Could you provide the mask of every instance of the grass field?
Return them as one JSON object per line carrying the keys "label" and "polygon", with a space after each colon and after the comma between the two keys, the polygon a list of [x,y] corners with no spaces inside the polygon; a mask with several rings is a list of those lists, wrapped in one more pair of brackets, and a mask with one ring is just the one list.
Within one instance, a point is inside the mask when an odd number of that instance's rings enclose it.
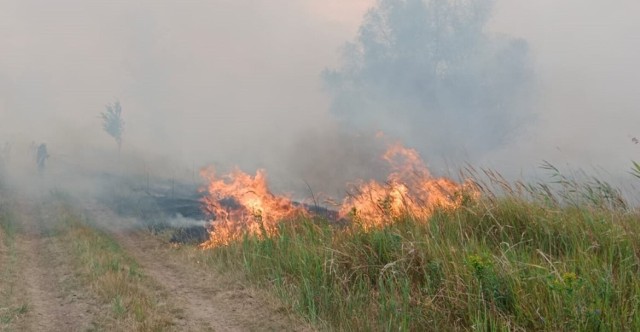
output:
{"label": "grass field", "polygon": [[106,315],[107,326],[120,330],[153,331],[167,330],[172,326],[171,307],[166,298],[166,293],[164,298],[157,294],[154,282],[147,277],[134,259],[128,255],[110,235],[93,227],[81,216],[73,212],[72,207],[62,204],[58,208],[58,214],[59,222],[57,226],[58,235],[72,259],[75,270],[83,284],[91,290],[101,302],[109,306],[109,310]]}
{"label": "grass field", "polygon": [[[409,215],[387,215],[385,221],[374,228],[355,211],[350,222],[336,222],[309,215],[278,223],[276,232],[248,235],[233,243],[204,250],[194,244],[171,245],[164,237],[170,233],[153,234],[135,222],[131,228],[119,228],[128,223],[111,210],[55,192],[33,200],[14,193],[0,199],[0,330],[101,330],[174,331],[229,330],[447,331],[451,330],[526,331],[640,331],[640,211],[626,201],[616,188],[593,177],[577,180],[563,175],[551,165],[544,166],[553,173],[550,183],[509,183],[493,172],[474,173],[475,185],[455,194],[460,205],[436,208],[427,219]],[[387,201],[375,202],[386,213]],[[289,314],[295,311],[303,320]],[[640,177],[640,169],[631,172]]]}
{"label": "grass field", "polygon": [[16,289],[19,282],[17,269],[18,265],[18,255],[16,245],[16,234],[19,228],[14,221],[14,217],[2,206],[0,206],[0,267],[0,278],[3,284],[0,288],[0,327],[7,325],[28,311],[28,305],[19,299],[19,295]]}
{"label": "grass field", "polygon": [[44,202],[29,202],[25,199],[3,201],[0,217],[0,274],[0,330],[58,330],[70,327],[85,330],[124,330],[147,331],[167,330],[173,325],[166,299],[159,298],[153,283],[139,268],[137,263],[122,250],[112,237],[96,228],[74,210],[61,194],[53,194]]}
{"label": "grass field", "polygon": [[640,331],[640,214],[628,206],[613,187],[594,178],[579,182],[563,176],[548,164],[554,175],[552,184],[509,184],[494,173],[486,172],[488,180],[477,184],[482,196],[477,200],[467,200],[459,209],[440,209],[426,220],[417,220],[409,215],[394,219],[389,226],[366,231],[357,222],[346,228],[336,227],[321,219],[302,219],[281,223],[278,235],[271,237],[246,236],[242,241],[202,252],[200,258],[214,267],[243,270],[251,280],[272,290],[317,326],[332,330],[397,330],[410,331],[482,330],[501,331]]}
{"label": "grass field", "polygon": [[272,295],[251,287],[241,274],[220,274],[189,261],[192,251],[199,251],[194,244],[187,251],[178,250],[162,237],[150,232],[144,225],[119,216],[109,209],[85,200],[80,200],[60,191],[29,197],[9,191],[0,196],[0,331],[261,331],[308,331],[313,329]]}

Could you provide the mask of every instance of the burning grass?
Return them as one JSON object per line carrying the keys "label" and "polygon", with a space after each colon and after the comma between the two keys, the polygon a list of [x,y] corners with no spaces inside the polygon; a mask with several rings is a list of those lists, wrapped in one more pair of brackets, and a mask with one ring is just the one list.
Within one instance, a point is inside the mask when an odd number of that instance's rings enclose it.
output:
{"label": "burning grass", "polygon": [[315,216],[285,197],[276,196],[268,190],[264,171],[259,171],[254,178],[237,170],[224,180],[209,173],[208,195],[204,202],[215,217],[209,239],[202,247],[212,249],[201,253],[202,259],[229,268],[242,270],[255,282],[269,287],[316,325],[333,330],[547,330],[640,330],[640,215],[640,211],[631,209],[618,190],[606,182],[584,175],[580,181],[564,174],[547,162],[541,167],[551,173],[551,183],[508,182],[496,172],[469,167],[461,173],[466,180],[461,183],[432,176],[415,150],[392,144],[383,157],[391,166],[386,181],[359,181],[351,185],[349,194],[337,208],[339,217],[348,221],[348,227],[334,227],[334,221]]}
{"label": "burning grass", "polygon": [[[399,144],[393,144],[389,148],[382,158],[389,163],[391,171],[384,183],[373,180],[352,184],[348,195],[337,209],[339,218],[358,224],[365,230],[385,227],[401,217],[410,216],[418,220],[426,220],[437,208],[456,209],[468,198],[477,198],[478,194],[471,182],[460,184],[450,179],[432,177],[416,150],[406,148]],[[265,170],[258,170],[255,177],[236,169],[230,174],[219,178],[211,168],[202,173],[208,184],[206,190],[208,194],[202,201],[207,212],[216,218],[211,223],[210,239],[202,244],[201,248],[211,248],[230,244],[239,240],[245,235],[264,237],[270,237],[278,234],[278,225],[281,221],[310,216],[310,212],[304,205],[294,204],[290,198],[273,194],[268,187]]]}
{"label": "burning grass", "polygon": [[373,180],[352,185],[349,193],[340,207],[340,216],[359,224],[365,230],[379,228],[389,225],[402,216],[410,216],[417,220],[426,220],[437,208],[454,209],[460,207],[464,198],[477,197],[471,182],[460,184],[448,178],[436,178],[432,176],[417,152],[413,149],[409,149],[397,144],[393,144],[382,157],[390,164],[392,170],[384,184]]}
{"label": "burning grass", "polygon": [[[455,202],[455,209],[446,204],[431,205],[425,214],[408,213],[405,204],[401,210],[387,209],[384,222],[355,222],[345,229],[334,228],[327,220],[310,217],[299,217],[276,225],[275,236],[256,236],[248,232],[235,241],[201,253],[203,259],[228,268],[243,270],[250,279],[273,290],[311,321],[330,330],[509,330],[516,331],[601,330],[605,331],[640,330],[640,222],[640,213],[630,208],[612,186],[596,179],[580,182],[563,175],[549,164],[554,183],[508,183],[496,172],[467,170],[475,179],[469,199],[446,191],[447,202]],[[371,202],[386,201],[373,198]]]}
{"label": "burning grass", "polygon": [[265,170],[259,170],[254,177],[237,170],[222,178],[217,177],[214,170],[211,169],[203,172],[203,176],[208,180],[208,196],[203,199],[205,210],[216,217],[213,229],[210,234],[210,239],[202,245],[204,249],[229,244],[241,238],[245,234],[256,236],[274,236],[277,231],[277,224],[282,220],[306,214],[306,210],[295,206],[289,198],[275,195],[268,190]]}

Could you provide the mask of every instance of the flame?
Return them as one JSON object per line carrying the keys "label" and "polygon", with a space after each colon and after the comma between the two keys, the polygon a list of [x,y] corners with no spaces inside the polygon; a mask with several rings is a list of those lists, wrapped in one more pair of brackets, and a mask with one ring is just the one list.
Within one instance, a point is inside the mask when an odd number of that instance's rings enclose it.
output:
{"label": "flame", "polygon": [[[350,192],[339,207],[338,216],[342,219],[347,219],[359,224],[366,230],[383,227],[405,216],[420,220],[427,220],[437,208],[454,209],[460,207],[464,197],[478,198],[479,194],[472,182],[458,183],[450,179],[433,177],[416,150],[403,147],[400,143],[391,145],[382,157],[391,165],[391,171],[384,184],[376,181],[360,182],[351,186]],[[201,245],[202,248],[210,248],[229,244],[240,239],[246,234],[262,237],[276,235],[278,222],[301,215],[308,216],[309,212],[302,206],[297,206],[287,197],[274,195],[267,186],[266,172],[259,169],[254,177],[236,169],[231,174],[218,178],[212,168],[201,173],[208,182],[208,196],[202,199],[206,209],[215,216],[210,233],[210,239]]]}
{"label": "flame", "polygon": [[209,248],[230,243],[239,239],[246,233],[259,236],[271,236],[277,234],[277,223],[282,220],[291,218],[306,213],[302,208],[294,206],[293,202],[287,197],[274,195],[268,188],[265,170],[258,170],[255,176],[249,175],[237,169],[223,177],[217,177],[213,169],[209,169],[202,172],[203,177],[208,180],[207,190],[209,195],[202,199],[206,209],[216,217],[212,224],[213,228],[210,232],[210,239],[201,245],[202,248]]}
{"label": "flame", "polygon": [[384,184],[376,181],[362,182],[353,186],[343,202],[339,212],[340,217],[350,219],[360,224],[365,230],[385,226],[404,216],[408,216],[420,220],[426,220],[437,207],[452,209],[459,207],[462,203],[464,192],[472,192],[472,197],[476,195],[472,188],[471,183],[460,184],[448,178],[434,178],[431,174],[416,150],[404,147],[398,143],[390,146],[383,157],[391,166],[392,170]]}

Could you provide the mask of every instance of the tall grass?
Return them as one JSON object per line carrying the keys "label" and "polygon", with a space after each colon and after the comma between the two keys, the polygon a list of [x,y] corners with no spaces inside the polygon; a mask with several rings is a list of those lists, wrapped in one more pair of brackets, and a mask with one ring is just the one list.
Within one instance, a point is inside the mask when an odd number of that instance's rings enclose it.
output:
{"label": "tall grass", "polygon": [[409,216],[399,218],[389,227],[366,231],[357,225],[339,230],[322,219],[306,219],[281,224],[279,235],[274,237],[246,237],[240,242],[203,252],[204,258],[225,268],[241,269],[254,281],[271,288],[314,323],[332,330],[376,330],[431,331],[464,330],[521,331],[537,330],[620,331],[640,331],[640,214],[628,207],[617,190],[604,182],[594,179],[580,183],[558,173],[551,184],[508,183],[496,173],[482,171],[485,181],[476,181],[483,194],[480,200],[468,200],[459,210],[437,210],[428,220],[417,220]]}
{"label": "tall grass", "polygon": [[4,205],[5,201],[0,201],[0,301],[0,330],[4,330],[10,324],[19,317],[25,314],[28,310],[28,306],[20,296],[17,290],[19,284],[18,271],[18,254],[16,244],[16,235],[19,229],[14,217]]}

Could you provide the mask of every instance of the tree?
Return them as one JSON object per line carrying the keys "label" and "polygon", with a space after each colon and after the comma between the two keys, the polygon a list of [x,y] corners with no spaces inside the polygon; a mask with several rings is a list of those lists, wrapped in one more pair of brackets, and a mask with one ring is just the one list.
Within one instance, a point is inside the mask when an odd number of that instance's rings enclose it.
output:
{"label": "tree", "polygon": [[120,104],[117,100],[113,105],[110,104],[106,106],[106,111],[101,113],[101,117],[103,121],[103,128],[105,132],[115,139],[118,147],[118,151],[120,152],[122,143],[122,137],[124,130],[124,121],[122,118],[122,109]]}
{"label": "tree", "polygon": [[527,116],[527,96],[532,82],[528,56],[528,46],[524,40],[489,34],[484,30],[493,9],[493,0],[378,0],[365,17],[356,39],[345,46],[341,65],[336,69],[326,70],[324,76],[326,85],[333,98],[332,111],[351,127],[386,131],[420,147],[427,145],[429,152],[444,153],[461,146],[471,157],[479,155],[503,143]]}

